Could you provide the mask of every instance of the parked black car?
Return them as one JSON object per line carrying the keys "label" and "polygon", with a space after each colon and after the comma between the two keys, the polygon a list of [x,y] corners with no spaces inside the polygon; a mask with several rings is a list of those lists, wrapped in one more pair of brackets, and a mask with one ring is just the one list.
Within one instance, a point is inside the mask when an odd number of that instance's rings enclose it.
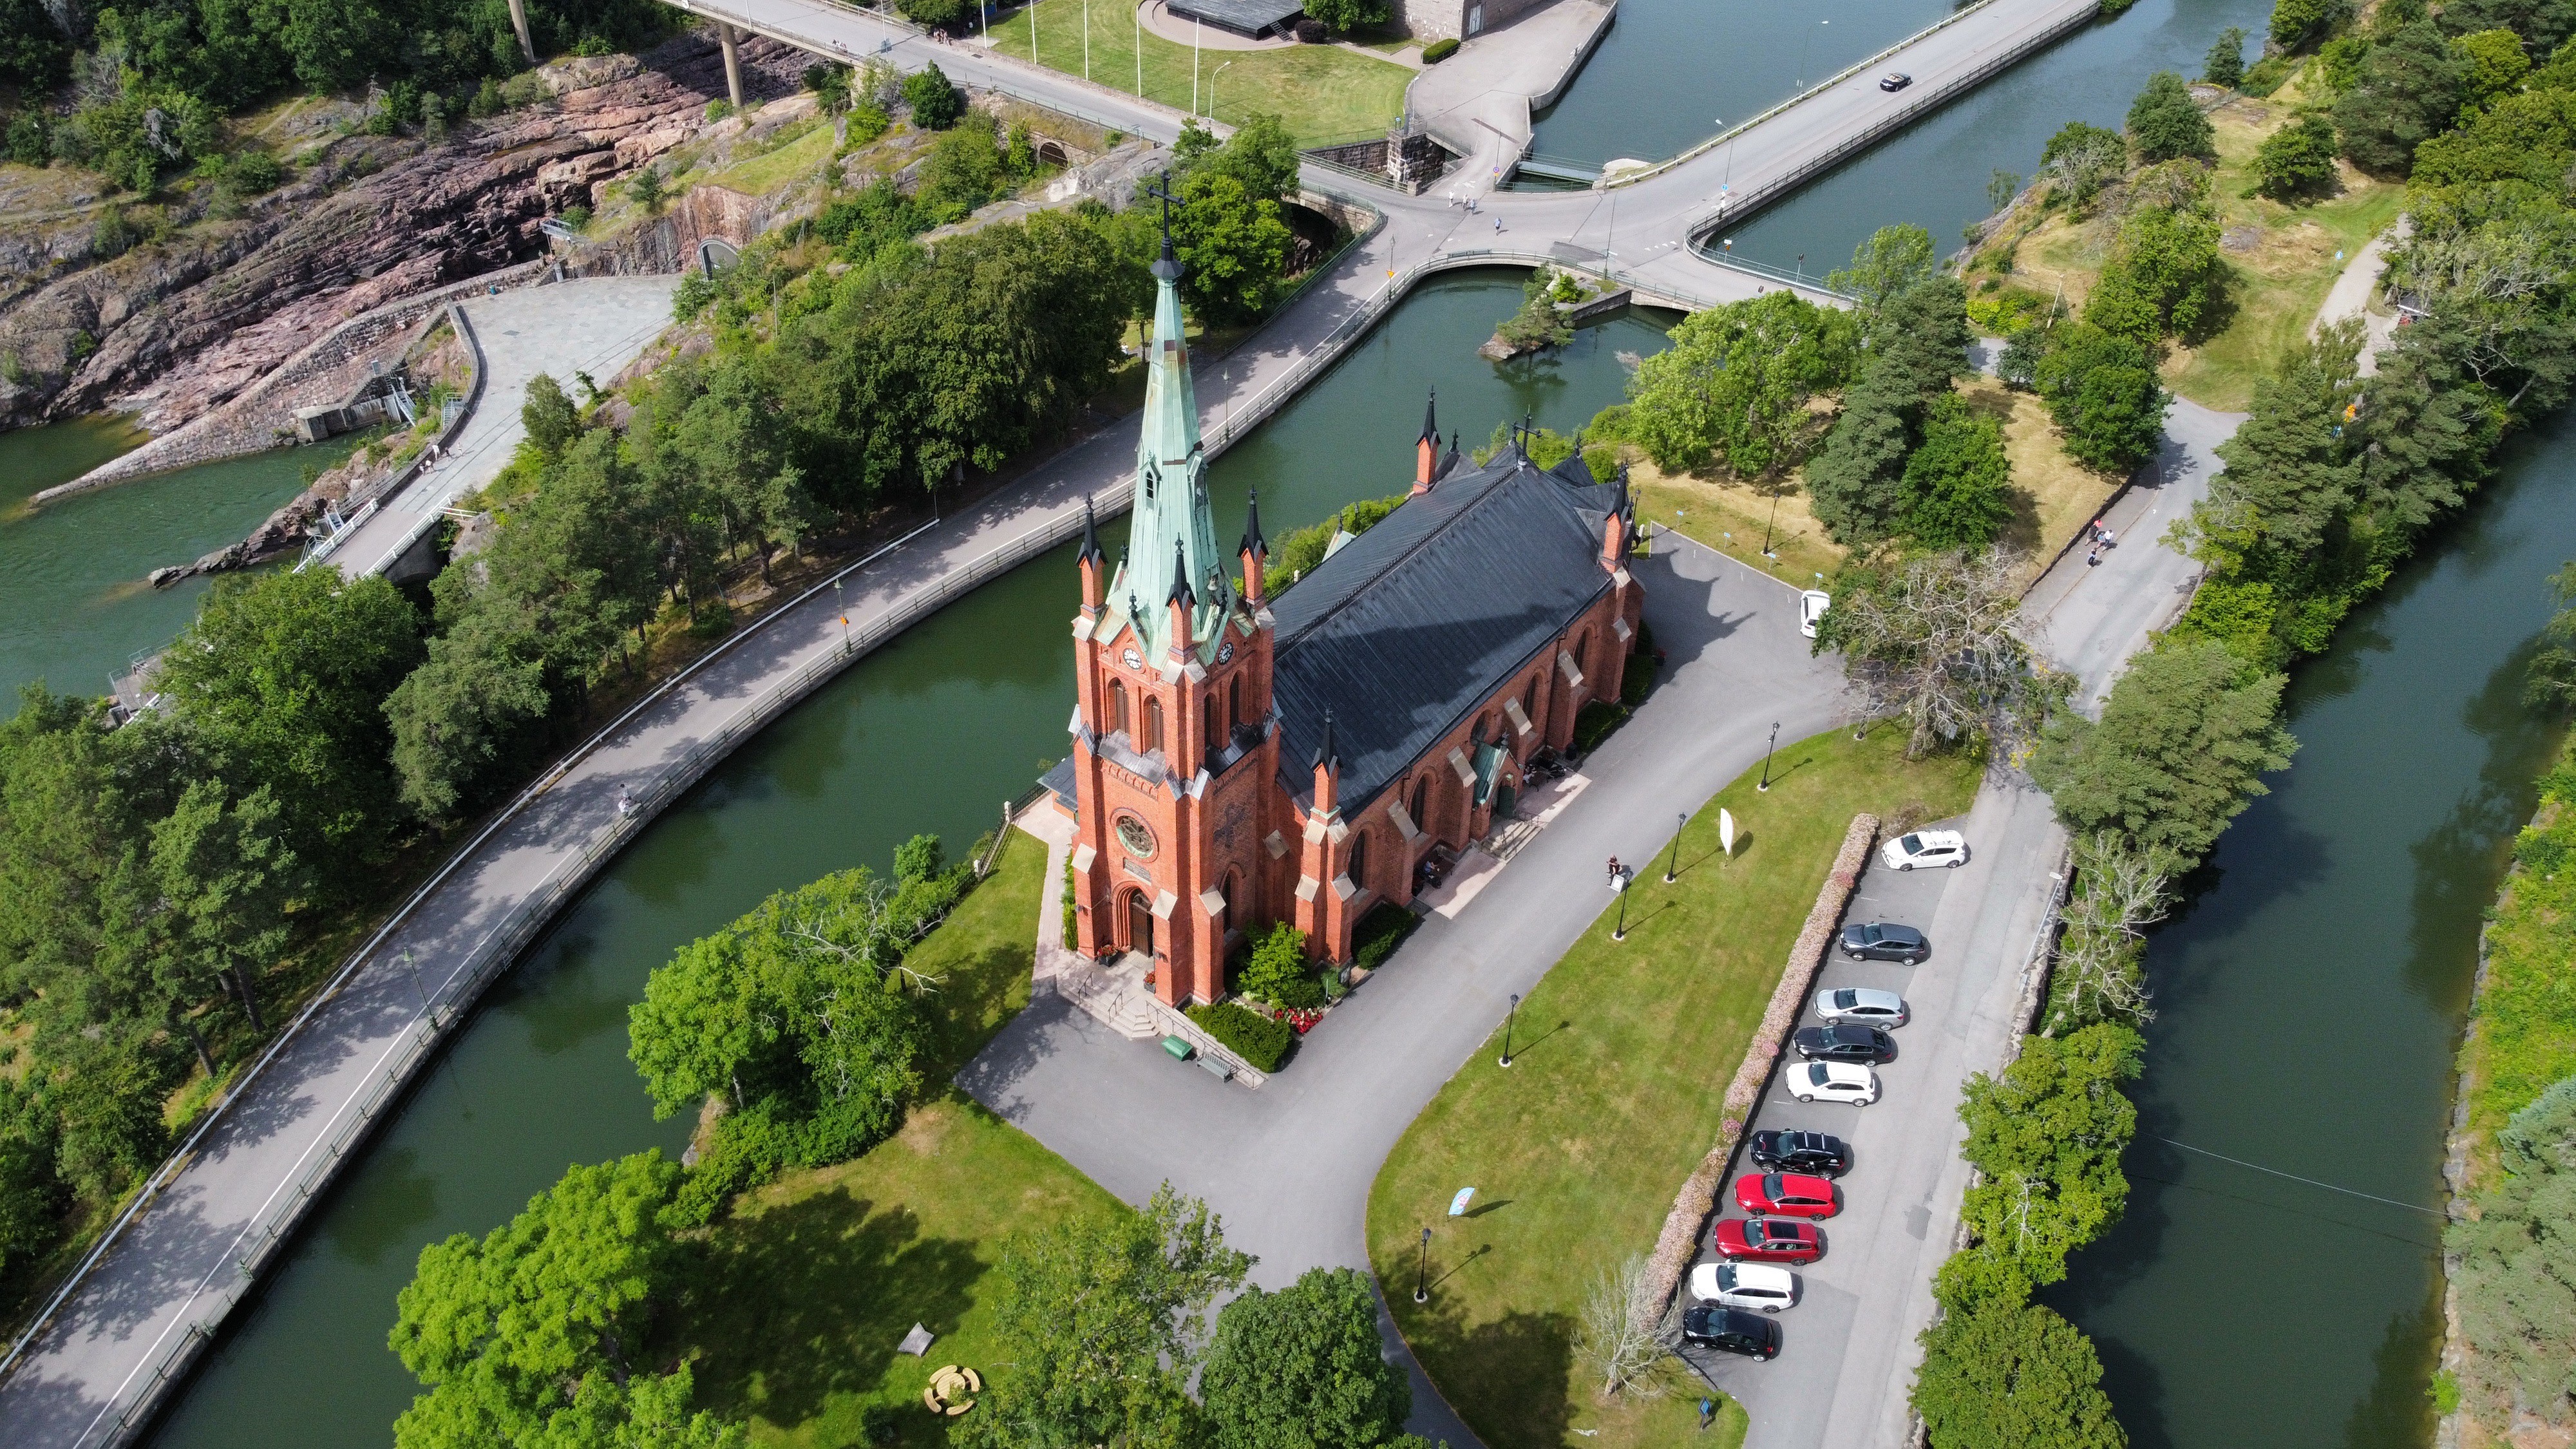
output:
{"label": "parked black car", "polygon": [[1683,1318],[1683,1339],[1686,1344],[1767,1361],[1777,1356],[1782,1342],[1778,1322],[1755,1313],[1708,1304],[1696,1304],[1686,1309]]}
{"label": "parked black car", "polygon": [[1795,1033],[1791,1043],[1799,1056],[1804,1059],[1874,1065],[1893,1060],[1896,1054],[1892,1037],[1877,1028],[1852,1024],[1803,1028]]}
{"label": "parked black car", "polygon": [[1767,1170],[1806,1173],[1837,1177],[1849,1170],[1850,1149],[1840,1138],[1821,1133],[1789,1130],[1764,1130],[1753,1135],[1749,1152],[1755,1164]]}
{"label": "parked black car", "polygon": [[1886,923],[1856,923],[1844,927],[1839,944],[1842,954],[1849,959],[1895,961],[1918,964],[1929,958],[1930,952],[1928,941],[1921,932],[1911,927]]}

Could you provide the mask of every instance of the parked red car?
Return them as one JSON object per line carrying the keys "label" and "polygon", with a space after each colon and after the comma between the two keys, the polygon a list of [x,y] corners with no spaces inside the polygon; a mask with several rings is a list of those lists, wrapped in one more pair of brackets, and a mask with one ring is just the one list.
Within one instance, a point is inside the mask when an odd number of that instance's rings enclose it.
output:
{"label": "parked red car", "polygon": [[1807,1218],[1827,1218],[1839,1212],[1839,1202],[1834,1184],[1822,1177],[1793,1173],[1747,1174],[1736,1183],[1736,1201],[1748,1213],[1757,1215],[1774,1213]]}
{"label": "parked red car", "polygon": [[1723,1220],[1715,1226],[1712,1250],[1725,1259],[1804,1264],[1817,1260],[1824,1252],[1820,1232],[1813,1224],[1793,1219],[1756,1218]]}

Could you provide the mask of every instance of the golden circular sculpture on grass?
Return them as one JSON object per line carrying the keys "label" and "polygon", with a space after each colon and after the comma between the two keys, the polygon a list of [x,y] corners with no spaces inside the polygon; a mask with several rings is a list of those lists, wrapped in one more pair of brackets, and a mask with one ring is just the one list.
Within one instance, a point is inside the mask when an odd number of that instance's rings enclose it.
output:
{"label": "golden circular sculpture on grass", "polygon": [[975,1406],[973,1395],[981,1392],[983,1386],[976,1370],[951,1364],[936,1370],[923,1394],[925,1405],[935,1414],[950,1416],[962,1415]]}

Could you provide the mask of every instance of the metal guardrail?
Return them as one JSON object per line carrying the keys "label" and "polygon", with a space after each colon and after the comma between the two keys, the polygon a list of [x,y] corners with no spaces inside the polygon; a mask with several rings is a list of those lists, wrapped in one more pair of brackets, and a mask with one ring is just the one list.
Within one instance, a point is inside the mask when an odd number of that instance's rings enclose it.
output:
{"label": "metal guardrail", "polygon": [[[1694,241],[1733,221],[1740,222],[1809,180],[1974,89],[1993,74],[2019,63],[2031,52],[2090,22],[2098,13],[2098,4],[2073,10],[2056,22],[2013,43],[1936,89],[1921,93],[1914,102],[1893,109],[1826,150],[1684,225],[1684,236]],[[1842,73],[1820,85],[1666,164],[1674,165],[1744,131],[1930,35],[1994,4],[1997,0],[1982,0],[1973,6]],[[1665,168],[1623,173],[1613,184],[1628,185]]]}

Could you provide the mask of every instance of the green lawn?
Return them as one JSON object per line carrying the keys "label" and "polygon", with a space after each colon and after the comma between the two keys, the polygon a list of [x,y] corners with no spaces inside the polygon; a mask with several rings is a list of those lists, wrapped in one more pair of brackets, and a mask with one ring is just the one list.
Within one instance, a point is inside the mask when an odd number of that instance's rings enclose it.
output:
{"label": "green lawn", "polygon": [[[1301,145],[1335,141],[1383,129],[1402,113],[1404,93],[1415,72],[1334,46],[1302,45],[1265,51],[1241,52],[1202,51],[1199,58],[1196,112],[1233,125],[1255,111],[1280,114]],[[1138,30],[1132,7],[1099,0],[1043,0],[993,28],[997,50],[1078,76],[1085,73],[1084,31],[1088,12],[1090,80],[1133,94],[1139,89],[1138,45],[1142,40],[1142,96],[1189,112],[1193,107],[1193,49]]]}
{"label": "green lawn", "polygon": [[[1651,1251],[1675,1194],[1720,1132],[1721,1100],[1854,814],[1907,809],[1932,819],[1964,811],[1978,785],[1978,762],[1950,756],[1906,764],[1901,730],[1877,729],[1862,743],[1842,729],[1783,748],[1772,765],[1773,790],[1760,795],[1750,774],[1727,787],[1685,829],[1677,885],[1661,884],[1665,854],[1640,864],[1625,943],[1612,943],[1607,912],[1520,1005],[1513,1068],[1496,1067],[1499,1041],[1488,1041],[1408,1129],[1375,1180],[1366,1220],[1371,1258],[1400,1326],[1428,1374],[1490,1449],[1723,1449],[1740,1441],[1745,1420],[1733,1406],[1710,1437],[1697,1431],[1694,1394],[1605,1407],[1573,1365],[1574,1327],[1588,1283],[1622,1257]],[[1410,1303],[1420,1229],[1432,1226],[1430,1304]],[[1718,858],[1716,814],[1723,805],[1738,819],[1737,856]],[[1451,1195],[1470,1184],[1479,1190],[1469,1217],[1443,1217]]]}
{"label": "green lawn", "polygon": [[[931,1371],[950,1362],[996,1372],[986,1280],[1008,1233],[1072,1213],[1121,1212],[1118,1202],[1040,1144],[951,1088],[915,1107],[897,1135],[854,1161],[789,1177],[745,1196],[712,1235],[709,1265],[683,1310],[677,1339],[702,1351],[697,1377],[701,1405],[750,1420],[755,1443],[804,1446],[865,1445],[861,1416],[872,1405],[892,1406],[900,1443],[911,1449],[941,1449],[947,1436],[920,1402]],[[943,976],[944,1015],[929,1079],[943,1082],[1027,1002],[1044,845],[1015,831],[996,872],[909,958],[909,965]],[[916,1320],[939,1336],[926,1359],[898,1355],[894,1348]]]}

